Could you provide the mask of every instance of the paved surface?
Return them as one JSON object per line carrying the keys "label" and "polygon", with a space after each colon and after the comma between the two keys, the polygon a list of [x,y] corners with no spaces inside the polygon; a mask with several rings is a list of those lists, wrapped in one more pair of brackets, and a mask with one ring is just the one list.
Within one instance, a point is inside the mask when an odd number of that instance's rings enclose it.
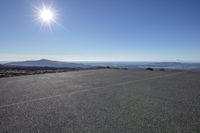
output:
{"label": "paved surface", "polygon": [[189,72],[163,72],[135,70],[89,70],[84,71],[49,74],[25,76],[0,79],[0,133],[134,133],[200,133],[200,74]]}

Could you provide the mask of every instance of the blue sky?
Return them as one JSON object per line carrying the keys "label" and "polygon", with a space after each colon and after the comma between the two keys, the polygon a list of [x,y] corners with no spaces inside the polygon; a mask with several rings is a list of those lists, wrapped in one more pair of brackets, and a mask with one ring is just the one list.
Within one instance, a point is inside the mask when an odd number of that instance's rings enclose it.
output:
{"label": "blue sky", "polygon": [[[0,61],[27,60],[45,58],[56,60],[69,61],[135,61],[176,61],[177,59],[181,61],[200,61],[200,0],[52,0],[0,0]],[[53,3],[53,8],[59,12],[56,21],[57,23],[52,25],[52,31],[47,27],[42,27],[40,22],[36,20],[35,7],[40,8],[43,2],[47,6]]]}

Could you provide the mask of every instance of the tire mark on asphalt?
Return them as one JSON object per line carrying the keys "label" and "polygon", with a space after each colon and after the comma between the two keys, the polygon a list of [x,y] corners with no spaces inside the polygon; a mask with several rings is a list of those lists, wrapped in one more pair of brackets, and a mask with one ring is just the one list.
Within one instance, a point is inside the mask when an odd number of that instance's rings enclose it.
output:
{"label": "tire mark on asphalt", "polygon": [[3,105],[0,106],[0,109],[13,106],[18,105],[20,105],[28,103],[41,101],[50,99],[60,97],[66,96],[70,97],[76,94],[89,91],[91,90],[95,90],[103,88],[113,87],[122,85],[126,85],[127,84],[141,82],[146,81],[154,79],[160,79],[166,77],[168,77],[181,74],[182,73],[184,72],[177,72],[175,73],[169,74],[158,76],[142,79],[140,79],[132,81],[132,80],[116,84],[113,84],[105,86],[93,87],[95,88],[81,90],[70,92],[72,93],[67,93],[67,94],[65,93],[52,96],[49,96],[35,99],[23,101],[22,102],[18,102],[9,104]]}

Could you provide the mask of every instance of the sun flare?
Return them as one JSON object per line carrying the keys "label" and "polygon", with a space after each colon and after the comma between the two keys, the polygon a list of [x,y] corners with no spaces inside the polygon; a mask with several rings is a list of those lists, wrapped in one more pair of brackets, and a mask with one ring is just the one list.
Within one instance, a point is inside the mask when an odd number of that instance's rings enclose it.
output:
{"label": "sun flare", "polygon": [[47,27],[51,28],[52,24],[55,24],[56,22],[57,15],[57,11],[56,10],[51,7],[53,6],[47,6],[43,4],[42,7],[38,8],[36,8],[36,11],[37,19],[41,24],[43,27]]}
{"label": "sun flare", "polygon": [[54,21],[55,21],[55,15],[53,10],[52,12],[52,10],[47,8],[43,8],[43,9],[39,11],[39,16],[42,22],[46,23],[50,23]]}

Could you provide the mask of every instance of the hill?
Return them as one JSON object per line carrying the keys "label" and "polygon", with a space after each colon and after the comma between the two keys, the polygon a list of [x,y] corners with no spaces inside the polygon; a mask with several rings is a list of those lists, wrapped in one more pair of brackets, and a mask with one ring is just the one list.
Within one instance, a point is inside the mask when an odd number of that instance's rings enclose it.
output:
{"label": "hill", "polygon": [[77,63],[65,62],[55,61],[44,59],[40,59],[42,60],[25,61],[19,62],[10,62],[5,64],[5,65],[14,66],[29,67],[48,67],[63,68],[87,68],[91,66]]}

